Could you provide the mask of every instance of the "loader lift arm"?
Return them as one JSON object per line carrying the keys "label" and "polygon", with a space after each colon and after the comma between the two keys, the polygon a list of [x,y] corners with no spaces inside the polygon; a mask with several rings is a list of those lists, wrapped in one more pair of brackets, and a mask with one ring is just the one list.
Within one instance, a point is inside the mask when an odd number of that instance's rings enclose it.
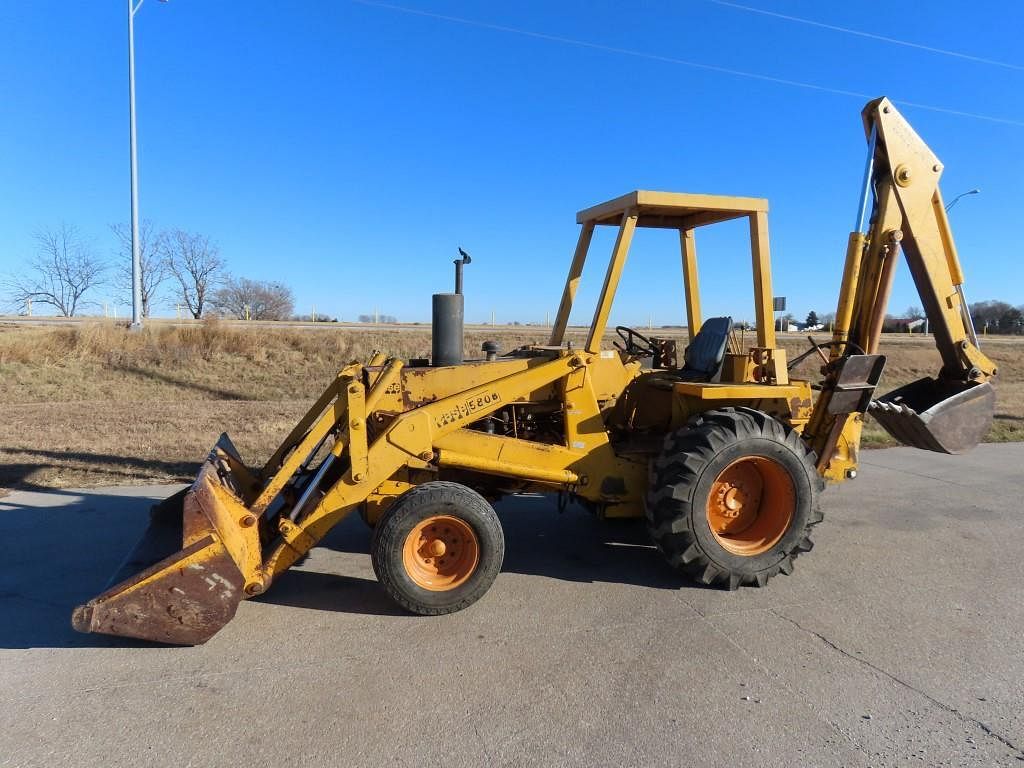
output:
{"label": "loader lift arm", "polygon": [[980,349],[964,294],[964,277],[939,188],[943,164],[886,97],[869,101],[861,113],[868,142],[868,155],[854,232],[850,232],[829,358],[822,390],[805,435],[819,457],[819,467],[828,479],[838,480],[855,475],[863,415],[835,412],[830,406],[841,385],[837,383],[842,365],[854,352],[876,356],[900,249],[904,253],[943,363],[937,378],[920,379],[868,404],[877,421],[899,441],[922,449],[959,454],[981,440],[990,425],[994,408],[993,380],[998,369]]}
{"label": "loader lift arm", "polygon": [[72,623],[75,629],[184,645],[203,643],[232,618],[241,600],[264,593],[276,578],[310,551],[330,529],[386,483],[404,484],[396,479],[401,469],[461,468],[561,487],[587,484],[586,472],[616,465],[642,479],[645,467],[615,457],[603,431],[601,444],[560,447],[466,430],[468,425],[546,385],[575,386],[581,404],[589,397],[593,412],[598,408],[585,372],[593,356],[563,349],[518,365],[517,370],[395,415],[371,436],[368,422],[403,368],[402,360],[388,359],[376,376],[357,362],[344,368],[258,473],[247,470],[227,436],[222,435],[187,492],[176,494],[155,509],[154,524],[105,592],[73,611]]}

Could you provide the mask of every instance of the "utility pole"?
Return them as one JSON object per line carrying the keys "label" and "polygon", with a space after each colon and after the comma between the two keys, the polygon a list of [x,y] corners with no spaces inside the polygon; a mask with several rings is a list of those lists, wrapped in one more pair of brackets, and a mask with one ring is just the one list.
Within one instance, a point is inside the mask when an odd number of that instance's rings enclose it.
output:
{"label": "utility pole", "polygon": [[142,4],[142,0],[135,6],[135,0],[128,0],[129,69],[130,162],[131,215],[132,285],[132,315],[131,328],[136,329],[142,328],[141,309],[141,263],[139,237],[136,133],[135,98],[134,22],[134,16]]}
{"label": "utility pole", "polygon": [[132,318],[130,328],[141,329],[143,323],[141,313],[142,306],[141,263],[139,233],[138,185],[135,94],[134,20],[136,14],[145,0],[128,0],[127,6],[128,12],[129,93],[130,149],[131,222],[132,280]]}

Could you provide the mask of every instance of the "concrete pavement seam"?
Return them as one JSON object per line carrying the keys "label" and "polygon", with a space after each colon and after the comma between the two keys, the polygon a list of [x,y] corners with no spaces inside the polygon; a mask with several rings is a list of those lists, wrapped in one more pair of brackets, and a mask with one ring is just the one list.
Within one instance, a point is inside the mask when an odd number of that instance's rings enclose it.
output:
{"label": "concrete pavement seam", "polygon": [[[732,646],[778,685],[793,697],[793,701],[801,701],[798,693],[785,683],[781,676],[777,674],[770,668],[761,662],[748,651],[714,623],[715,616],[704,617],[703,621],[714,631],[724,638],[726,642]],[[848,742],[852,748],[869,758],[874,756],[854,738],[852,734],[848,732],[837,723],[826,717],[821,710],[813,707],[809,709],[815,717],[823,722],[836,733]]]}
{"label": "concrete pavement seam", "polygon": [[795,620],[772,608],[773,614],[791,624],[801,631],[814,637],[843,656],[865,666],[896,684],[908,690],[921,696],[934,705],[952,714],[965,723],[972,724],[1017,754],[1017,759],[1024,760],[1024,751],[1008,738],[1000,734],[983,722],[960,711],[954,707],[943,702],[933,696],[865,659],[850,653],[820,633],[805,627]]}

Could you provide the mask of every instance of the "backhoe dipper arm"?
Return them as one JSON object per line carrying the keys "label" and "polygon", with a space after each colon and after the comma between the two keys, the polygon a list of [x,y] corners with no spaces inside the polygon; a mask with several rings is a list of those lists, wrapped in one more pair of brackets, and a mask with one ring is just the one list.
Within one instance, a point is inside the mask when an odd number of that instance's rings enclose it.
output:
{"label": "backhoe dipper arm", "polygon": [[989,382],[997,373],[995,364],[980,350],[963,291],[964,277],[940,193],[941,162],[886,97],[868,102],[862,113],[869,149],[855,231],[850,234],[836,315],[829,369],[806,435],[819,455],[819,467],[831,480],[854,474],[860,438],[861,417],[846,413],[833,413],[829,406],[836,389],[836,373],[850,353],[876,355],[900,249],[904,252],[943,365],[936,379],[924,378],[870,403],[871,413],[892,435],[907,445],[953,454],[973,446],[989,428],[995,397]]}

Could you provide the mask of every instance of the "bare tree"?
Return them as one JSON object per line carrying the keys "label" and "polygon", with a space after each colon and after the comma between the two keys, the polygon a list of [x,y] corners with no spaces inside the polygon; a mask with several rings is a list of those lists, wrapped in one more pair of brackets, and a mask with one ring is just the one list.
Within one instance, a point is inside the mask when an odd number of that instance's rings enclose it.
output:
{"label": "bare tree", "polygon": [[294,302],[291,290],[282,283],[256,281],[245,278],[229,278],[223,287],[214,294],[211,303],[218,310],[240,319],[267,320],[286,320],[294,313]]}
{"label": "bare tree", "polygon": [[[168,235],[164,232],[155,230],[151,221],[144,220],[139,231],[139,249],[140,255],[142,316],[148,318],[161,284],[170,276],[167,254]],[[119,241],[120,251],[117,273],[118,286],[132,292],[132,265],[131,230],[128,224],[111,225],[111,229]]]}
{"label": "bare tree", "polygon": [[27,273],[10,278],[6,285],[10,300],[19,305],[29,302],[51,306],[64,317],[71,317],[82,307],[88,304],[86,294],[103,282],[105,266],[95,254],[89,244],[84,241],[76,227],[62,223],[58,228],[40,230],[34,234],[37,245],[36,254],[29,262]]}
{"label": "bare tree", "polygon": [[221,274],[225,265],[217,247],[211,243],[206,236],[178,229],[171,233],[167,238],[168,258],[168,268],[178,283],[176,295],[196,320],[202,317],[212,293],[221,280]]}

